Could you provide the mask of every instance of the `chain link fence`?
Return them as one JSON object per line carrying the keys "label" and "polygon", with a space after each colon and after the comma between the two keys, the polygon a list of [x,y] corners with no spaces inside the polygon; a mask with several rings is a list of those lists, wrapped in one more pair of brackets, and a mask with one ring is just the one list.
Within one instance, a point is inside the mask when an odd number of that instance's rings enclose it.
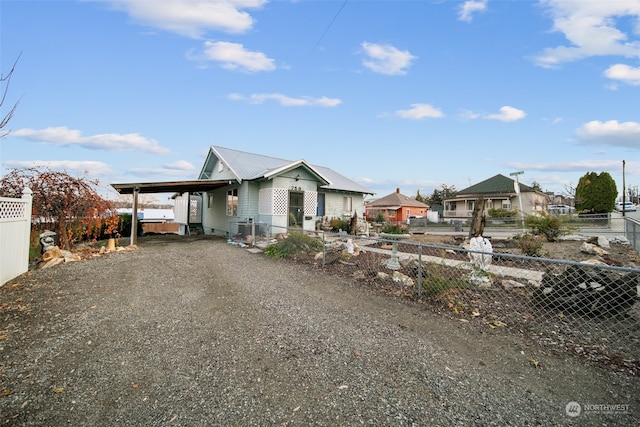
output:
{"label": "chain link fence", "polygon": [[[472,250],[457,246],[442,246],[411,242],[406,235],[378,238],[320,232],[308,234],[309,238],[322,241],[322,245],[310,245],[295,256],[296,261],[314,265],[327,274],[335,274],[391,296],[417,302],[469,325],[483,329],[486,333],[507,330],[521,335],[524,342],[535,341],[543,345],[575,353],[640,374],[640,269],[607,265],[601,261],[575,262],[517,255],[506,253]],[[269,240],[261,242],[264,246],[284,240],[287,229],[265,234]]]}
{"label": "chain link fence", "polygon": [[632,246],[636,252],[640,254],[640,221],[636,219],[630,218],[625,218],[625,236]]}

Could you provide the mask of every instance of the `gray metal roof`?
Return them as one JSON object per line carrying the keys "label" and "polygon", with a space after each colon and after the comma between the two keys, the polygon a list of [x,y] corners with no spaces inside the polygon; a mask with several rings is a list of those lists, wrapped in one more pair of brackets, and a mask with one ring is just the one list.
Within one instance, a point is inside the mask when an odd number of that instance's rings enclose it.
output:
{"label": "gray metal roof", "polygon": [[[224,147],[216,146],[211,146],[210,156],[212,153],[232,170],[239,180],[253,180],[261,178],[276,170],[301,161],[301,160],[294,161],[241,151]],[[354,192],[370,194],[374,194],[372,191],[327,167],[312,165],[305,161],[304,162],[313,168],[317,174],[329,181],[329,184],[320,188],[342,191]]]}

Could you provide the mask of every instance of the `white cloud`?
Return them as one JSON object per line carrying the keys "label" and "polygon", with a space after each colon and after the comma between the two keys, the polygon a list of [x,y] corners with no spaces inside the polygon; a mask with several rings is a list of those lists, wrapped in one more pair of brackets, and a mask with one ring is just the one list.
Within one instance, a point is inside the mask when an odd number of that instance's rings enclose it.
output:
{"label": "white cloud", "polygon": [[164,168],[173,170],[184,171],[192,171],[194,170],[194,166],[189,162],[184,160],[180,160],[175,162],[166,164],[165,163]]}
{"label": "white cloud", "polygon": [[166,154],[170,152],[169,149],[159,146],[155,140],[142,137],[139,133],[121,134],[100,134],[88,136],[83,136],[79,130],[75,130],[64,127],[51,127],[40,130],[21,129],[10,132],[9,137],[18,137],[61,146],[79,146],[84,148],[109,151],[132,151],[136,150],[158,154]]}
{"label": "white cloud", "polygon": [[411,104],[411,108],[406,110],[399,110],[394,113],[397,116],[406,119],[416,120],[420,120],[426,118],[437,118],[444,117],[444,115],[439,109],[435,108],[428,104],[421,104],[417,103],[415,104]]}
{"label": "white cloud", "polygon": [[460,6],[458,14],[458,19],[462,21],[469,22],[473,21],[473,14],[486,11],[487,7],[487,0],[467,0]]}
{"label": "white cloud", "polygon": [[254,20],[244,9],[258,9],[265,4],[267,0],[170,0],[154,1],[132,0],[98,0],[109,4],[115,9],[125,12],[134,20],[142,24],[179,34],[183,36],[194,38],[202,37],[206,32],[212,30],[230,33],[245,33],[253,27]]}
{"label": "white cloud", "polygon": [[134,175],[143,177],[152,176],[166,176],[186,178],[191,175],[195,168],[191,163],[185,160],[178,160],[178,161],[167,163],[159,167],[148,167],[129,168],[126,172]]}
{"label": "white cloud", "polygon": [[613,80],[615,80],[632,85],[636,86],[640,86],[640,67],[632,67],[628,65],[624,64],[616,64],[609,67],[604,73],[605,76]]}
{"label": "white cloud", "polygon": [[146,176],[166,176],[186,178],[188,174],[183,170],[167,167],[160,167],[156,168],[132,168],[125,171],[133,175],[145,177]]}
{"label": "white cloud", "polygon": [[477,119],[481,117],[481,114],[474,112],[470,110],[462,109],[458,114],[458,118],[461,120],[465,121]]}
{"label": "white cloud", "polygon": [[584,124],[576,132],[577,137],[585,144],[594,145],[605,145],[625,147],[640,149],[640,123],[630,121],[621,123],[616,120],[612,120],[604,122],[595,120]]}
{"label": "white cloud", "polygon": [[[541,3],[548,11],[553,20],[553,26],[552,31],[564,34],[568,41],[568,45],[547,48],[533,60],[539,66],[550,67],[592,56],[615,55],[630,57],[640,57],[640,40],[630,40],[631,34],[626,33],[617,25],[621,18],[628,17],[638,20],[640,16],[640,1],[636,0],[598,1],[573,0],[542,0]],[[638,34],[638,23],[635,27],[636,38]]]}
{"label": "white cloud", "polygon": [[245,101],[254,104],[262,104],[270,100],[276,101],[281,105],[287,107],[304,107],[308,106],[335,107],[342,103],[342,100],[336,98],[320,97],[322,98],[304,97],[293,98],[279,93],[263,94],[254,94],[247,96],[235,93],[227,95],[228,99],[236,101]]}
{"label": "white cloud", "polygon": [[374,72],[387,75],[402,75],[406,74],[406,69],[410,66],[412,61],[417,58],[406,51],[402,51],[390,45],[363,42],[361,45],[367,58],[363,60],[363,65],[367,68]]}
{"label": "white cloud", "polygon": [[233,71],[237,70],[252,73],[264,71],[273,71],[276,67],[273,59],[267,57],[264,53],[246,50],[242,44],[220,41],[218,42],[206,41],[200,54],[188,54],[187,57],[192,60],[203,61],[215,61],[221,63],[221,67]]}
{"label": "white cloud", "polygon": [[508,122],[519,120],[525,117],[526,113],[519,109],[509,106],[504,106],[499,109],[500,113],[496,114],[489,114],[484,116],[485,119],[496,120]]}
{"label": "white cloud", "polygon": [[616,160],[581,160],[579,161],[551,162],[545,163],[529,163],[519,162],[509,163],[507,166],[514,169],[520,169],[529,171],[560,172],[579,172],[611,170],[616,170],[621,168],[621,162]]}
{"label": "white cloud", "polygon": [[59,161],[32,160],[28,161],[7,161],[2,163],[5,168],[45,168],[57,171],[64,171],[72,175],[78,176],[89,175],[93,177],[100,175],[108,175],[112,173],[112,171],[107,164],[97,161],[77,161],[65,160]]}

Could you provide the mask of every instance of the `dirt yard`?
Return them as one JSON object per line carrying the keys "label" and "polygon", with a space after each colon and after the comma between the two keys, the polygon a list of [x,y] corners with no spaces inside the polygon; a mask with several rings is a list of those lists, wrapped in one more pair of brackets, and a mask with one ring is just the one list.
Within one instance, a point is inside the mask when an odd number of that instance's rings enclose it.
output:
{"label": "dirt yard", "polygon": [[640,384],[637,376],[549,350],[530,336],[502,329],[476,328],[418,302],[383,293],[348,277],[336,276],[316,267],[287,260],[276,260],[228,244],[224,239],[200,236],[142,237],[136,250],[118,252],[28,273],[0,287],[0,424],[15,426],[73,425],[78,426],[171,426],[216,425],[225,426],[380,425],[447,426],[451,425],[514,426],[550,425],[565,426],[637,426],[640,422]]}

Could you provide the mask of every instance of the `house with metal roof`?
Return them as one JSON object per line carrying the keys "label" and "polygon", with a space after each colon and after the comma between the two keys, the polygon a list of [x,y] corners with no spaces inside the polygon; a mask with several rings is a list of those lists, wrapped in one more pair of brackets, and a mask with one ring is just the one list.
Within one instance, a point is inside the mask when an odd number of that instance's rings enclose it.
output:
{"label": "house with metal roof", "polygon": [[366,216],[368,220],[374,220],[381,212],[387,222],[396,223],[407,223],[410,217],[415,217],[419,218],[426,217],[429,209],[428,205],[418,201],[401,193],[398,187],[395,192],[381,198],[368,202],[365,206]]}
{"label": "house with metal roof", "polygon": [[492,209],[515,211],[528,215],[534,212],[544,210],[547,203],[547,196],[542,192],[511,178],[499,174],[457,192],[455,197],[444,199],[443,217],[445,221],[456,220],[469,220],[472,216],[476,201],[482,196],[485,202],[485,213]]}
{"label": "house with metal roof", "polygon": [[314,231],[320,219],[364,217],[364,196],[373,194],[370,190],[327,167],[314,165],[302,159],[293,161],[217,146],[211,146],[198,178],[198,182],[208,182],[218,184],[204,191],[186,192],[175,197],[175,221],[192,226],[197,223],[206,234],[228,236],[257,233],[256,226],[261,231],[260,227],[279,228],[284,232],[289,226]]}

